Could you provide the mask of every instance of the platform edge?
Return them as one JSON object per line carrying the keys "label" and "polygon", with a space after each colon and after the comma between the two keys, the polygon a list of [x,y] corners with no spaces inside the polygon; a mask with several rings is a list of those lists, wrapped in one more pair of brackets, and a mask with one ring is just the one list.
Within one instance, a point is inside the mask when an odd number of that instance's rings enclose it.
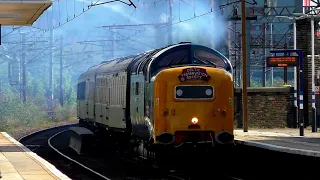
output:
{"label": "platform edge", "polygon": [[19,142],[12,137],[7,133],[5,132],[1,132],[2,135],[6,137],[9,141],[21,148],[21,149],[27,153],[27,155],[28,155],[33,158],[37,161],[54,175],[60,179],[63,180],[72,180],[60,171],[54,166],[44,159],[36,154]]}

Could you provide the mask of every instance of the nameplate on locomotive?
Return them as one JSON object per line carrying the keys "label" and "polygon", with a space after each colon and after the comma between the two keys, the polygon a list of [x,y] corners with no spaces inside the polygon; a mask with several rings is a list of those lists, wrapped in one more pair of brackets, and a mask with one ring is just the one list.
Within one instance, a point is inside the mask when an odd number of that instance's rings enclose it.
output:
{"label": "nameplate on locomotive", "polygon": [[211,77],[206,71],[206,69],[200,68],[185,68],[187,69],[183,69],[181,75],[178,76],[179,80],[182,82],[186,81],[187,80],[201,80],[208,81]]}

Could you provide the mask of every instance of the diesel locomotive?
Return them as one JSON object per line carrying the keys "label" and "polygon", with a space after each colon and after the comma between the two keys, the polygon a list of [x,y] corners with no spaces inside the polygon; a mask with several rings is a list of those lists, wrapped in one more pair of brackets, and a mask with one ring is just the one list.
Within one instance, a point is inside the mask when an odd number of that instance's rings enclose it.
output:
{"label": "diesel locomotive", "polygon": [[233,128],[234,117],[232,67],[230,61],[218,51],[205,46],[193,44],[189,42],[184,42],[122,58],[106,61],[90,68],[79,77],[77,91],[77,112],[80,126],[89,129],[96,134],[110,134],[114,137],[121,137],[125,139],[130,139],[131,146],[135,146],[149,149],[166,146],[180,146],[186,144],[205,144],[211,147],[230,145],[234,143]]}

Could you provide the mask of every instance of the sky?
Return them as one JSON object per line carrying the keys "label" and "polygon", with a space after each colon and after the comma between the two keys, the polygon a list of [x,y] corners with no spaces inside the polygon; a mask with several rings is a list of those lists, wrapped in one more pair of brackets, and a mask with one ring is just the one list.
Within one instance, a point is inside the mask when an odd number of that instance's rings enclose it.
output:
{"label": "sky", "polygon": [[[113,57],[122,57],[169,45],[168,38],[169,0],[133,0],[137,8],[118,2],[94,6],[89,9],[87,6],[98,1],[94,0],[55,0],[52,6],[42,14],[40,18],[30,27],[22,27],[15,30],[11,27],[3,27],[2,38],[4,52],[12,57],[14,53],[21,57],[21,36],[18,31],[25,33],[28,42],[27,49],[27,60],[31,62],[28,67],[32,71],[40,67],[44,67],[48,66],[49,53],[50,25],[51,16],[53,16],[54,56],[54,62],[59,62],[59,40],[61,35],[63,43],[63,57],[68,71],[75,71],[82,72],[93,65],[109,59]],[[222,17],[222,13],[220,9],[216,7],[211,11],[211,7],[210,0],[173,0],[172,10],[173,20],[172,31],[173,43],[178,43],[184,41],[190,41],[194,43],[210,46],[213,40],[215,45],[224,43],[227,27],[226,21]],[[138,25],[141,24],[153,24],[146,26],[136,26],[117,29],[102,28],[102,26],[125,25]],[[112,40],[115,39],[115,50],[112,55]],[[108,0],[101,0],[97,2],[106,2]],[[154,24],[159,25],[156,29]],[[127,0],[122,0],[125,2],[130,2]]]}
{"label": "sky", "polygon": [[[118,2],[94,6],[89,10],[77,18],[60,27],[57,28],[56,35],[71,32],[79,38],[79,33],[86,34],[86,32],[96,35],[99,31],[99,27],[106,25],[135,24],[141,24],[168,23],[169,5],[168,0],[160,0],[153,2],[152,0],[148,1],[136,0],[135,2],[137,9]],[[225,21],[214,16],[215,12],[201,17],[194,18],[194,16],[202,15],[211,11],[209,0],[201,0],[197,1],[189,0],[177,1],[179,0],[173,0],[173,23],[174,21],[173,29],[174,37],[177,37],[177,40],[188,40],[189,36],[206,35],[206,37],[212,34],[212,29],[209,31],[206,27],[208,23],[212,23],[212,18],[214,18],[215,25],[219,27],[214,29],[215,41],[221,41],[221,37],[225,32],[227,26],[221,27],[221,25]],[[54,14],[54,22],[56,26],[60,23],[64,22],[67,16],[71,19],[74,14],[80,14],[83,7],[85,8],[92,2],[87,0],[82,0],[68,1],[67,4],[61,0],[61,3],[53,5],[35,24],[36,27],[44,28],[45,29],[49,27],[45,22],[48,22],[48,13],[50,17],[51,10],[53,9]],[[130,36],[130,31],[131,32],[143,29],[145,31],[142,36],[138,36],[138,39],[145,41],[143,36],[148,37],[154,35],[156,40],[157,35],[163,36],[165,27],[159,28],[160,31],[155,30],[152,25],[147,27],[134,27],[135,30],[121,30],[117,31]],[[193,18],[195,19],[188,20],[188,19]],[[180,21],[185,21],[183,22],[177,23]],[[162,45],[166,43],[159,43]]]}
{"label": "sky", "polygon": [[[27,33],[27,39],[31,41],[37,41],[37,47],[48,47],[48,42],[50,25],[49,24],[51,16],[53,13],[54,39],[54,48],[58,48],[60,35],[63,39],[63,43],[68,45],[63,50],[70,54],[77,54],[77,56],[68,56],[68,62],[66,63],[75,67],[83,66],[83,68],[87,68],[96,63],[111,58],[112,40],[115,39],[115,50],[114,57],[121,57],[134,54],[168,45],[168,35],[169,29],[167,25],[169,17],[169,0],[133,0],[137,8],[118,2],[95,6],[88,9],[88,5],[98,1],[94,0],[55,0],[53,6],[46,11],[31,27],[26,27],[20,28],[21,32]],[[226,19],[230,12],[221,9],[216,6],[211,8],[210,0],[173,0],[173,22],[172,29],[173,43],[185,41],[190,41],[194,43],[210,46],[214,44],[215,46],[224,44],[227,34],[228,25]],[[21,47],[16,44],[20,41],[18,30],[12,31],[12,27],[3,27],[3,45],[11,51],[6,51],[11,57],[13,52],[20,53]],[[140,24],[163,24],[155,29],[155,25],[128,27],[120,29],[116,29],[102,28],[102,26],[125,25],[137,25]],[[95,60],[88,63],[76,63],[81,58],[88,58],[82,54],[90,55]],[[30,51],[30,58],[33,59],[37,55]],[[43,62],[49,57],[44,52]],[[55,53],[55,57],[58,61],[58,53]],[[106,2],[108,0],[101,0],[97,2]],[[17,42],[15,44],[5,42]],[[124,0],[125,3],[130,1]],[[39,43],[46,40],[47,42]]]}

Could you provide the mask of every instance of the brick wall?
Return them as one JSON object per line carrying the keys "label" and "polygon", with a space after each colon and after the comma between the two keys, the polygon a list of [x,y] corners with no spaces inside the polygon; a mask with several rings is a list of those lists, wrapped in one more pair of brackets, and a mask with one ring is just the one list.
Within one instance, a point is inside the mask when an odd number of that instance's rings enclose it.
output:
{"label": "brick wall", "polygon": [[[268,128],[294,127],[295,123],[294,117],[293,94],[293,88],[285,87],[277,87],[279,88],[269,87],[271,88],[265,87],[267,88],[248,88],[248,123],[249,127]],[[236,88],[235,91],[234,101],[235,105],[235,127],[241,128],[243,124],[242,121],[242,88]]]}

